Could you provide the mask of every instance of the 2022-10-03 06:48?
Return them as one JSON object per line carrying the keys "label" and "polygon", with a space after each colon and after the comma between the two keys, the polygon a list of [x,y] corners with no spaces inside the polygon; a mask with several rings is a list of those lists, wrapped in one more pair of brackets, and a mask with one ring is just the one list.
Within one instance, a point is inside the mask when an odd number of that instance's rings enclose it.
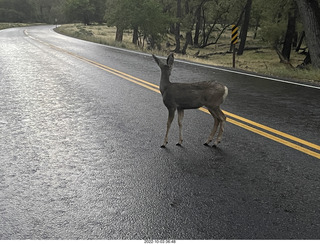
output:
{"label": "2022-10-03 06:48", "polygon": [[144,240],[144,243],[149,244],[165,244],[176,243],[176,240],[154,240],[150,239],[152,240]]}

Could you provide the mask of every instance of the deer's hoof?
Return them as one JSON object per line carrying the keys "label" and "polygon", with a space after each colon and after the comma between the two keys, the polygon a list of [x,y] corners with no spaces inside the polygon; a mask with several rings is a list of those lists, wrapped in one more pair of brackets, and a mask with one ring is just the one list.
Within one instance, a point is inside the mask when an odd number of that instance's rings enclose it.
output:
{"label": "deer's hoof", "polygon": [[166,145],[161,145],[161,148],[166,148]]}
{"label": "deer's hoof", "polygon": [[203,145],[208,147],[209,145],[207,142],[203,144]]}
{"label": "deer's hoof", "polygon": [[182,146],[181,143],[178,143],[175,145],[181,147]]}
{"label": "deer's hoof", "polygon": [[217,148],[217,147],[220,142],[221,141],[216,141],[212,147]]}

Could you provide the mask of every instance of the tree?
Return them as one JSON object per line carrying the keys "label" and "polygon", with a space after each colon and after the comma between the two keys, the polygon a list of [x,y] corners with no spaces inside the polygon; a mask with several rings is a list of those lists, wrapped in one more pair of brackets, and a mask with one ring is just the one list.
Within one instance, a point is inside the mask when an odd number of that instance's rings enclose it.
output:
{"label": "tree", "polygon": [[243,54],[246,41],[248,29],[249,28],[250,16],[251,8],[252,4],[252,0],[247,0],[246,6],[245,7],[244,20],[243,24],[241,28],[240,36],[240,40],[241,40],[237,54],[240,55],[242,55]]}
{"label": "tree", "polygon": [[190,0],[186,0],[185,3],[185,17],[183,18],[183,22],[182,24],[184,27],[186,31],[186,34],[185,43],[183,46],[181,53],[185,55],[189,44],[193,46],[192,33],[195,23],[195,16],[193,13],[195,6],[191,4],[190,5]]}
{"label": "tree", "polygon": [[239,9],[243,9],[243,5],[242,1],[230,0],[227,1],[223,0],[198,0],[196,5],[194,7],[194,13],[193,26],[195,22],[194,46],[198,47],[203,48],[210,45],[216,44],[226,29],[239,18],[240,13]]}
{"label": "tree", "polygon": [[311,62],[314,67],[320,69],[320,15],[319,4],[317,0],[296,0],[300,14],[304,27],[305,34],[308,47],[310,54]]}
{"label": "tree", "polygon": [[288,11],[287,0],[270,0],[267,2],[264,0],[255,0],[253,3],[253,7],[256,9],[252,12],[260,12],[261,16],[260,25],[260,33],[263,40],[269,43],[271,47],[280,45],[283,41],[284,34],[286,30]]}
{"label": "tree", "polygon": [[142,8],[140,10],[135,16],[136,22],[135,22],[144,40],[148,38],[151,48],[153,48],[159,44],[162,38],[167,32],[168,28],[173,21],[173,19],[169,17],[169,15],[163,12],[161,5],[157,2],[153,0],[143,0]]}
{"label": "tree", "polygon": [[295,36],[296,30],[297,9],[297,8],[294,1],[293,3],[292,1],[291,9],[288,12],[288,21],[287,28],[284,41],[282,52],[282,56],[283,56],[285,60],[289,61],[293,42]]}
{"label": "tree", "polygon": [[69,21],[80,21],[84,23],[85,25],[89,25],[92,22],[98,22],[102,23],[105,11],[106,6],[105,4],[105,0],[67,0],[65,4],[65,9],[64,11],[66,16],[68,17]]}
{"label": "tree", "polygon": [[105,15],[105,19],[109,26],[116,26],[117,29],[116,34],[116,41],[122,41],[123,31],[126,29],[134,29],[133,42],[138,43],[139,35],[143,37],[142,46],[144,45],[144,40],[148,39],[148,41],[153,49],[154,45],[155,46],[167,29],[171,20],[167,14],[163,13],[163,10],[161,6],[157,1],[153,0],[108,0],[107,5],[108,7]]}
{"label": "tree", "polygon": [[266,1],[262,0],[257,0],[253,2],[253,6],[254,12],[261,12],[260,23],[260,33],[263,40],[269,42],[270,46],[274,48],[280,59],[280,62],[291,65],[290,62],[291,51],[293,46],[296,41],[297,37],[297,31],[302,28],[298,17],[297,6],[294,0],[269,0],[266,7]]}
{"label": "tree", "polygon": [[65,7],[65,13],[68,17],[70,21],[82,21],[85,25],[89,25],[93,17],[94,13],[94,7],[90,2],[89,0],[67,0]]}
{"label": "tree", "polygon": [[0,21],[3,22],[32,22],[35,18],[35,11],[34,6],[31,5],[28,0],[0,0]]}
{"label": "tree", "polygon": [[182,14],[181,4],[181,0],[177,0],[177,13],[176,15],[177,21],[175,25],[175,33],[176,47],[174,51],[174,52],[178,53],[182,52],[180,50],[180,25]]}
{"label": "tree", "polygon": [[56,19],[59,23],[65,23],[66,21],[66,17],[64,14],[64,10],[65,0],[29,0],[29,2],[35,9],[35,21],[45,23],[56,23]]}
{"label": "tree", "polygon": [[108,0],[107,3],[107,8],[105,14],[105,21],[106,19],[108,25],[111,26],[115,26],[116,28],[116,35],[115,40],[119,42],[122,42],[123,38],[123,33],[125,29],[129,28],[131,23],[132,23],[132,18],[133,12],[137,10],[133,1],[134,0]]}
{"label": "tree", "polygon": [[215,0],[217,1],[210,1],[205,4],[202,8],[203,17],[202,26],[202,39],[199,46],[201,48],[203,48],[210,45],[217,44],[221,36],[224,32],[237,18],[237,12],[236,15],[234,9],[237,9],[238,5],[234,0],[225,1],[221,1]]}
{"label": "tree", "polygon": [[99,23],[99,24],[103,23],[106,9],[106,1],[104,0],[90,0],[91,4],[93,4],[94,8],[94,16],[93,21],[95,21]]}

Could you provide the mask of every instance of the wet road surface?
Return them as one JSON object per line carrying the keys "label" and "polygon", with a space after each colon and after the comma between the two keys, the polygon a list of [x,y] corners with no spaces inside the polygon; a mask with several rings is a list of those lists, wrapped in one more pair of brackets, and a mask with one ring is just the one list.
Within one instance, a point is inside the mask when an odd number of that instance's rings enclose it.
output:
{"label": "wet road surface", "polygon": [[[171,80],[187,82],[216,79],[229,87],[229,95],[222,108],[231,114],[222,142],[217,149],[202,146],[214,122],[209,115],[198,110],[185,111],[183,147],[176,147],[178,132],[175,119],[169,137],[169,143],[166,149],[159,148],[164,137],[167,112],[159,94],[110,72],[109,67],[157,85],[160,77],[160,71],[149,55],[139,54],[73,39],[57,34],[49,26],[9,29],[0,32],[0,239],[303,239],[319,239],[320,215],[320,171],[319,148],[320,128],[319,89],[284,83],[238,74],[176,61]],[[242,118],[250,120],[307,141],[309,146],[273,133],[284,140],[306,149],[299,150],[236,125]],[[234,114],[242,117],[235,122]]]}

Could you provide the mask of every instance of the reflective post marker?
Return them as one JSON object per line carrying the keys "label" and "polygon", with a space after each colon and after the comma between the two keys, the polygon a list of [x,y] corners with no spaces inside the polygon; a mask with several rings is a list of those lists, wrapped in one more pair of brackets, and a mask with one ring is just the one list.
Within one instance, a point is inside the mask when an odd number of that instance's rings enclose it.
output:
{"label": "reflective post marker", "polygon": [[235,25],[232,25],[232,30],[231,41],[233,52],[233,68],[235,68],[235,58],[236,50],[235,46],[238,41],[238,31],[239,27]]}

